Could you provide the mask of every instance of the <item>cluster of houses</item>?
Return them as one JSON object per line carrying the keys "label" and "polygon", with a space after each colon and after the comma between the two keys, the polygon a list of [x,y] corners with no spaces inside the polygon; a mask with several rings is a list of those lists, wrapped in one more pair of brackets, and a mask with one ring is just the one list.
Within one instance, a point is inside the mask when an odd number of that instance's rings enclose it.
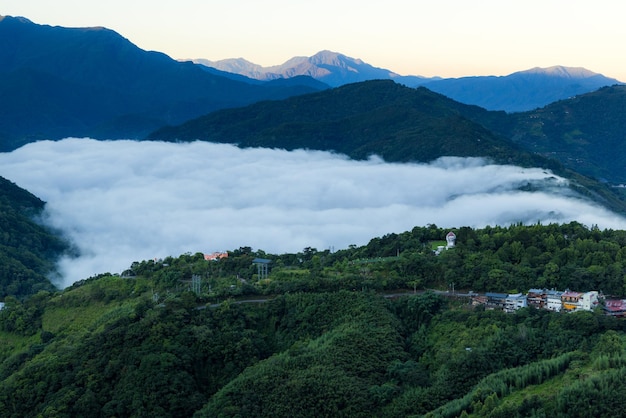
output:
{"label": "cluster of houses", "polygon": [[604,299],[598,291],[578,292],[567,290],[563,291],[544,289],[530,289],[527,294],[519,293],[515,294],[493,293],[486,293],[482,295],[472,295],[472,304],[476,306],[482,305],[489,309],[501,309],[507,312],[514,312],[519,309],[524,307],[533,306],[539,309],[546,309],[551,311],[560,312],[591,311],[600,306],[601,306],[607,315],[618,317],[626,317],[626,300],[622,300]]}
{"label": "cluster of houses", "polygon": [[[521,308],[531,306],[556,312],[592,311],[600,305],[606,314],[615,317],[626,317],[626,299],[621,300],[613,299],[605,299],[598,291],[578,292],[567,290],[563,291],[543,289],[530,289],[527,294],[520,293],[514,294],[494,293],[476,294],[470,293],[472,305],[477,306],[483,305],[487,309],[500,309],[506,312],[514,312]],[[434,252],[437,256],[444,251],[455,247],[456,236],[451,230],[446,236],[446,246],[438,246]]]}

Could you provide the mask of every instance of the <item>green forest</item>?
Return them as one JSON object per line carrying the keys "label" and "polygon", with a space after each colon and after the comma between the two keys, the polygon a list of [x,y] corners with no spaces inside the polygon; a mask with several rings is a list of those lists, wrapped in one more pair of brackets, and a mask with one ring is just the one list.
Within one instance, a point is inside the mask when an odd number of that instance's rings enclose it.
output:
{"label": "green forest", "polygon": [[[372,239],[368,244],[334,251],[305,248],[300,253],[275,255],[245,247],[228,252],[228,257],[208,262],[202,253],[135,262],[121,274],[104,273],[81,281],[62,291],[43,289],[25,298],[7,296],[0,314],[0,415],[4,417],[295,417],[483,417],[614,416],[626,392],[626,361],[625,342],[626,320],[605,315],[602,310],[561,314],[531,307],[511,313],[477,307],[450,290],[452,285],[458,290],[516,292],[538,287],[599,291],[618,298],[626,294],[626,231],[602,230],[572,223],[565,224],[453,229],[457,237],[456,247],[434,255],[449,231],[432,225]],[[269,263],[267,274],[257,266],[259,258]]]}
{"label": "green forest", "polygon": [[33,220],[42,215],[45,203],[29,192],[19,187],[5,178],[0,177],[0,300],[8,295],[20,298],[35,293],[40,290],[53,291],[54,287],[48,278],[56,276],[54,261],[63,254],[73,254],[70,244],[56,232]]}

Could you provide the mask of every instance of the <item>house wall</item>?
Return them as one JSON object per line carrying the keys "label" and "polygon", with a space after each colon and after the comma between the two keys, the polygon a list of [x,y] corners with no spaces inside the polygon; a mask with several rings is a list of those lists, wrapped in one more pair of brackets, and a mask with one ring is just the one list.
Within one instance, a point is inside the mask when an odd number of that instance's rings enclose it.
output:
{"label": "house wall", "polygon": [[562,307],[562,305],[560,299],[556,300],[550,300],[549,298],[547,305],[547,309],[556,312],[560,312]]}

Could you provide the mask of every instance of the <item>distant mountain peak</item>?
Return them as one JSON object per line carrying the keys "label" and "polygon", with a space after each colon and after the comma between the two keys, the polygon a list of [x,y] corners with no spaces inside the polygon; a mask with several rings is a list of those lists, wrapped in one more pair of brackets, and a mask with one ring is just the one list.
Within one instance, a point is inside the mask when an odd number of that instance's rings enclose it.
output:
{"label": "distant mountain peak", "polygon": [[438,78],[430,79],[418,76],[401,76],[387,69],[374,67],[360,59],[350,57],[341,53],[328,50],[322,50],[310,57],[302,56],[294,57],[282,64],[268,67],[264,67],[248,62],[241,58],[237,59],[228,59],[217,61],[211,61],[204,59],[196,59],[192,62],[209,66],[222,71],[230,72],[261,80],[271,80],[281,78],[290,78],[303,75],[312,77],[333,87],[351,83],[375,79],[390,79],[413,87]]}
{"label": "distant mountain peak", "polygon": [[235,58],[226,59],[215,62],[206,61],[210,63],[216,64],[220,63],[226,66],[243,70],[246,70],[250,68],[253,68],[258,71],[262,71],[262,66],[253,63],[241,57]]}
{"label": "distant mountain peak", "polygon": [[558,65],[544,68],[539,67],[535,67],[528,70],[517,72],[512,74],[539,74],[552,76],[564,78],[570,78],[575,79],[588,78],[593,77],[601,75],[582,67],[569,67]]}
{"label": "distant mountain peak", "polygon": [[466,77],[455,79],[444,79],[423,84],[427,88],[463,103],[474,104],[489,110],[503,110],[509,112],[516,112],[532,110],[560,100],[597,90],[602,87],[617,84],[621,84],[618,80],[609,78],[581,67],[567,67],[558,65],[545,68],[537,67],[503,76],[479,77]]}
{"label": "distant mountain peak", "polygon": [[309,62],[316,64],[344,65],[348,62],[358,65],[368,65],[360,59],[351,58],[346,56],[346,55],[328,50],[324,50],[317,53],[308,59]]}
{"label": "distant mountain peak", "polygon": [[13,20],[20,23],[34,24],[32,21],[24,17],[18,16],[17,17],[11,16],[6,16],[0,15],[0,22],[6,19],[9,20]]}

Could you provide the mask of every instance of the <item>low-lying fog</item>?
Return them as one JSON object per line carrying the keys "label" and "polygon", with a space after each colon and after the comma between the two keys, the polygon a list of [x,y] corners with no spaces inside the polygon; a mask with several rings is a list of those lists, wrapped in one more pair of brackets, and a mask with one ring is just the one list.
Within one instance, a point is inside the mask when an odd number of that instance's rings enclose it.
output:
{"label": "low-lying fog", "polygon": [[573,197],[564,180],[545,170],[491,165],[480,159],[442,158],[430,164],[388,164],[375,157],[367,161],[352,161],[343,156],[323,152],[258,149],[240,149],[234,146],[201,142],[178,144],[155,142],[116,141],[97,141],[89,139],[66,139],[58,142],[45,141],[29,144],[13,152],[0,154],[0,175],[14,182],[47,202],[46,222],[64,231],[82,252],[81,258],[59,262],[64,278],[61,287],[98,273],[123,271],[134,261],[191,253],[230,250],[245,246],[271,253],[299,252],[306,247],[343,249],[352,244],[364,246],[371,238],[430,224],[448,228],[464,226],[506,225],[517,222],[565,223],[576,220],[587,226],[597,225],[601,228],[625,229],[626,220],[608,211]]}

